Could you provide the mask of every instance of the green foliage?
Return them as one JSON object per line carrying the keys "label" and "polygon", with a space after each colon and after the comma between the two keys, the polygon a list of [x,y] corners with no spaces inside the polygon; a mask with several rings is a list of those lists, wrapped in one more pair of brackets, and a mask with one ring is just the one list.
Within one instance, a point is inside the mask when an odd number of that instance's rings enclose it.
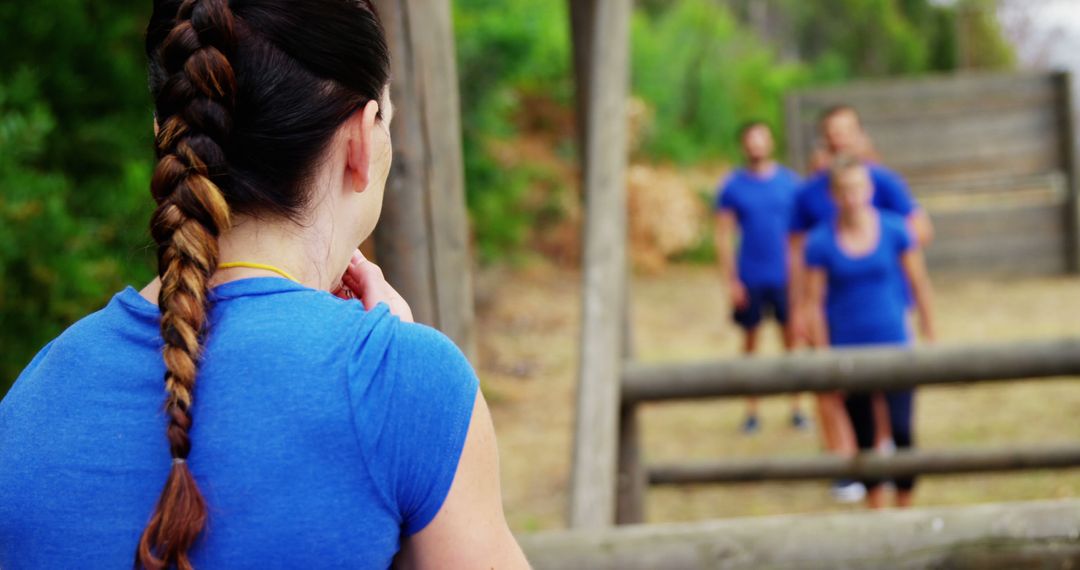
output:
{"label": "green foliage", "polygon": [[150,116],[141,52],[141,27],[146,18],[143,5],[68,0],[61,2],[19,2],[0,5],[0,48],[6,56],[0,60],[0,319],[0,394],[39,348],[70,323],[106,301],[124,283],[141,281],[151,276],[146,227],[151,203],[148,186],[151,165]]}
{"label": "green foliage", "polygon": [[794,86],[807,83],[813,74],[805,66],[779,63],[772,50],[751,33],[740,27],[727,9],[711,0],[683,0],[653,17],[639,10],[633,18],[633,91],[655,110],[655,119],[646,135],[642,154],[652,158],[666,158],[685,163],[736,155],[737,147],[734,134],[741,123],[751,119],[764,120],[777,127],[782,123],[782,95]]}
{"label": "green foliage", "polygon": [[490,146],[494,140],[508,138],[518,131],[517,117],[528,110],[522,107],[529,94],[539,93],[565,106],[570,104],[573,94],[570,76],[570,47],[565,3],[546,0],[455,0],[454,22],[460,81],[467,198],[480,259],[488,261],[506,257],[524,245],[534,218],[526,203],[528,191],[535,179],[528,168],[500,165],[491,154]]}

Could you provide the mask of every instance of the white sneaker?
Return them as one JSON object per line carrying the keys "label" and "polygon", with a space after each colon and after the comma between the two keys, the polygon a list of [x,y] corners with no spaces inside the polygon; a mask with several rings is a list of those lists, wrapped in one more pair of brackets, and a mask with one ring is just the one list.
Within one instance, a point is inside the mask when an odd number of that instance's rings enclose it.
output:
{"label": "white sneaker", "polygon": [[830,490],[830,494],[835,501],[842,503],[855,503],[863,500],[866,496],[867,490],[861,482],[846,480],[835,481]]}
{"label": "white sneaker", "polygon": [[890,438],[891,439],[882,440],[876,447],[876,452],[881,455],[886,456],[890,456],[895,455],[897,449],[894,440]]}

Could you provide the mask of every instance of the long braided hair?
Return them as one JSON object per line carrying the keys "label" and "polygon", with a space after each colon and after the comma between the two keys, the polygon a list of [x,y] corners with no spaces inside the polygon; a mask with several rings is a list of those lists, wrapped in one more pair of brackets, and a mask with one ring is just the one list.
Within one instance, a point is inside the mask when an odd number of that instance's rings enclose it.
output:
{"label": "long braided hair", "polygon": [[135,567],[153,570],[175,566],[181,570],[192,569],[189,553],[207,522],[207,506],[187,461],[192,449],[193,404],[201,354],[209,329],[209,283],[218,265],[218,237],[229,228],[232,214],[297,218],[308,201],[310,180],[319,158],[341,124],[369,101],[379,99],[388,82],[389,60],[385,39],[371,0],[157,0],[147,31],[146,46],[158,131],[154,140],[158,160],[150,187],[157,206],[149,224],[157,248],[165,393],[166,433],[173,461],[164,488],[135,551]]}

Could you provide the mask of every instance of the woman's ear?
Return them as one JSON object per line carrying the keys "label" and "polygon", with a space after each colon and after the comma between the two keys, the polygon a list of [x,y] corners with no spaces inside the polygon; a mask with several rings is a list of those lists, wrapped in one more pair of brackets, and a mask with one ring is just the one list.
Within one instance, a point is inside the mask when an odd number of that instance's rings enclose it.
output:
{"label": "woman's ear", "polygon": [[370,171],[373,149],[374,131],[379,110],[379,102],[372,100],[367,103],[360,114],[350,119],[350,125],[348,129],[347,152],[347,172],[355,184],[353,191],[360,193],[367,189],[370,181]]}

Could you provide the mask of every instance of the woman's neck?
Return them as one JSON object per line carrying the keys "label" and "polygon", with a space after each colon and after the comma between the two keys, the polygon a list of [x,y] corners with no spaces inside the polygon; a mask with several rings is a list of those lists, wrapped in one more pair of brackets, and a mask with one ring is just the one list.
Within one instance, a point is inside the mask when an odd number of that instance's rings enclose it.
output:
{"label": "woman's neck", "polygon": [[[321,232],[318,228],[333,227],[317,221],[301,224],[285,220],[268,220],[239,216],[234,219],[233,227],[219,238],[219,263],[236,262],[262,264],[272,266],[289,274],[302,284],[313,289],[329,290],[339,286],[341,276],[347,266],[354,246],[335,245],[331,235]],[[239,279],[273,273],[265,270],[243,267],[236,267],[218,271],[211,284],[218,284]]]}
{"label": "woman's neck", "polygon": [[871,227],[873,223],[874,211],[871,207],[864,207],[851,210],[841,210],[838,221],[841,228],[847,230],[859,230]]}
{"label": "woman's neck", "polygon": [[[340,286],[340,280],[354,249],[346,244],[337,244],[328,236],[316,228],[333,227],[316,222],[300,224],[289,221],[258,219],[246,216],[234,216],[232,227],[219,237],[219,264],[234,262],[267,265],[285,272],[306,287],[321,290],[332,290]],[[211,280],[210,287],[247,278],[281,276],[272,270],[247,267],[219,268]],[[155,279],[139,293],[155,304],[161,287],[159,279]]]}

